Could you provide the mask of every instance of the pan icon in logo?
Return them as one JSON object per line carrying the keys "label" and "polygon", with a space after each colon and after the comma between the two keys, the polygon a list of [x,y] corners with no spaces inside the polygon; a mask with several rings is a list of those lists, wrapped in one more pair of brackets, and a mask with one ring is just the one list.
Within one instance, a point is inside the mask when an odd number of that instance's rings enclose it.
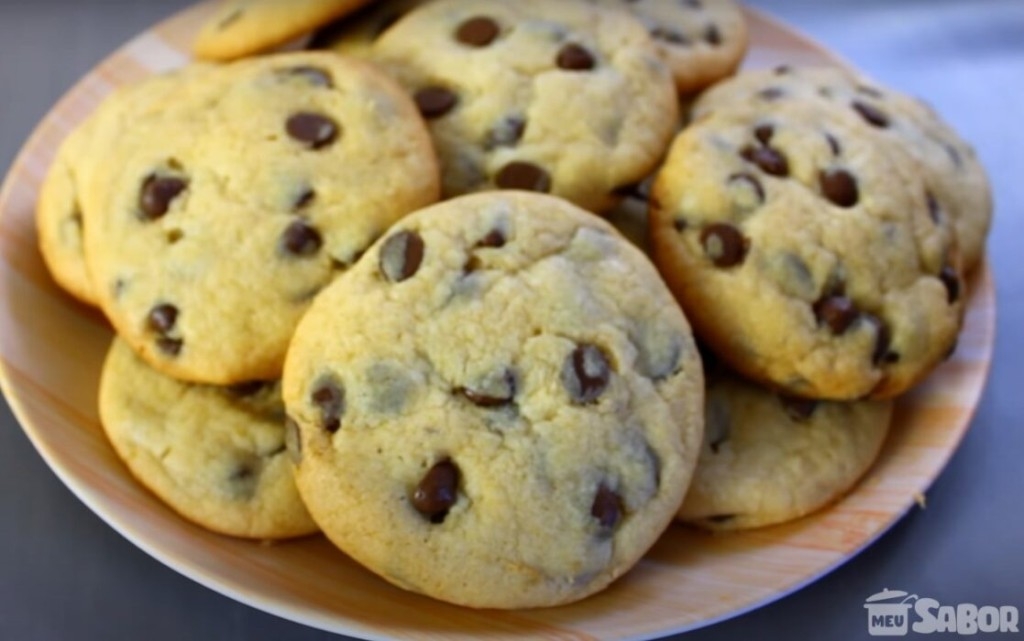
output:
{"label": "pan icon in logo", "polygon": [[867,610],[869,634],[873,636],[905,636],[908,630],[909,611],[918,595],[909,595],[905,591],[884,589],[883,591],[870,596],[865,601],[864,606]]}

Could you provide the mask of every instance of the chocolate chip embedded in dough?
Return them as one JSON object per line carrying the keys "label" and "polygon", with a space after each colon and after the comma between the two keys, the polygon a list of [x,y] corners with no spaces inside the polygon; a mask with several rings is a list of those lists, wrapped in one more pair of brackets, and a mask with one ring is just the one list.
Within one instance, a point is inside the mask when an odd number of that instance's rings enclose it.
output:
{"label": "chocolate chip embedded in dough", "polygon": [[476,243],[475,247],[480,248],[499,248],[504,246],[507,241],[505,234],[501,229],[494,229]]}
{"label": "chocolate chip embedded in dough", "polygon": [[716,25],[712,24],[707,27],[704,33],[704,38],[705,42],[712,46],[717,46],[721,45],[722,41],[721,33]]}
{"label": "chocolate chip embedded in dough", "polygon": [[820,326],[824,325],[828,327],[833,335],[842,335],[861,314],[850,299],[841,295],[829,295],[818,300],[813,306],[813,310]]}
{"label": "chocolate chip embedded in dough", "polygon": [[500,376],[486,381],[475,387],[461,387],[455,390],[472,403],[478,406],[486,408],[494,408],[512,404],[516,391],[516,383],[514,373],[510,370],[505,370]]}
{"label": "chocolate chip embedded in dough", "polygon": [[860,101],[854,101],[851,106],[865,121],[873,126],[880,128],[887,128],[889,125],[889,118],[887,114],[879,108],[871,104]]}
{"label": "chocolate chip embedded in dough", "polygon": [[167,212],[172,201],[187,188],[188,184],[184,179],[174,176],[159,176],[151,173],[144,181],[140,190],[139,205],[140,209],[139,217],[144,220],[155,220],[164,216]]}
{"label": "chocolate chip embedded in dough", "polygon": [[296,212],[306,208],[315,200],[316,194],[315,190],[310,187],[305,187],[296,195],[292,204],[292,211]]}
{"label": "chocolate chip embedded in dough", "polygon": [[686,46],[691,44],[690,40],[683,34],[674,30],[659,26],[650,30],[650,35],[656,40],[680,46]]}
{"label": "chocolate chip embedded in dough", "polygon": [[782,88],[773,86],[765,88],[757,92],[757,97],[766,102],[772,102],[781,98],[785,95],[785,91]]}
{"label": "chocolate chip embedded in dough", "polygon": [[427,119],[436,119],[442,117],[452,111],[458,103],[458,96],[447,88],[436,86],[421,88],[412,96],[422,116]]}
{"label": "chocolate chip embedded in dough", "polygon": [[774,134],[774,126],[767,123],[766,123],[755,126],[754,132],[755,138],[763,145],[767,146],[770,142]]}
{"label": "chocolate chip embedded in dough", "polygon": [[527,162],[513,161],[502,168],[495,177],[495,184],[502,189],[513,189],[545,193],[549,192],[551,188],[551,178],[547,171],[537,165]]}
{"label": "chocolate chip embedded in dough", "polygon": [[227,476],[227,489],[234,499],[247,500],[255,497],[263,467],[263,462],[258,456],[251,454],[240,454],[230,467]]}
{"label": "chocolate chip embedded in dough", "polygon": [[840,207],[847,208],[855,206],[859,200],[859,192],[856,178],[845,169],[828,169],[819,172],[819,185],[824,196],[831,202]]}
{"label": "chocolate chip embedded in dough", "polygon": [[597,346],[590,344],[580,344],[566,358],[562,366],[561,378],[563,385],[569,394],[571,401],[575,404],[587,404],[595,401],[603,394],[610,382],[611,374],[611,366],[604,352]]}
{"label": "chocolate chip embedded in dough", "polygon": [[779,394],[778,398],[786,414],[795,422],[805,422],[811,417],[818,406],[818,401],[811,399],[807,399]]}
{"label": "chocolate chip embedded in dough", "polygon": [[322,114],[310,112],[300,112],[290,116],[286,121],[285,129],[289,136],[313,150],[317,150],[334,143],[340,133],[340,126],[331,118]]}
{"label": "chocolate chip embedded in dough", "polygon": [[497,38],[500,33],[500,27],[498,23],[491,18],[483,16],[477,16],[469,19],[460,24],[456,31],[455,36],[456,40],[461,43],[469,46],[478,48],[488,46]]}
{"label": "chocolate chip embedded in dough", "polygon": [[734,196],[736,201],[745,206],[755,207],[765,202],[765,192],[760,180],[752,174],[747,172],[741,172],[730,175],[727,182],[727,187]]}
{"label": "chocolate chip embedded in dough", "polygon": [[450,509],[457,501],[457,493],[460,476],[460,470],[449,458],[435,464],[419,482],[413,493],[411,501],[414,508],[433,523],[438,524],[444,521]]}
{"label": "chocolate chip embedded in dough", "polygon": [[159,337],[156,341],[156,345],[160,351],[169,356],[178,356],[183,346],[183,340],[167,337]]}
{"label": "chocolate chip embedded in dough", "polygon": [[941,220],[941,208],[937,200],[932,192],[926,191],[925,195],[930,219],[936,224],[940,224]]}
{"label": "chocolate chip embedded in dough", "polygon": [[317,380],[310,394],[310,402],[319,410],[321,427],[329,433],[334,434],[341,426],[341,419],[344,413],[346,405],[345,400],[345,391],[343,385],[332,376],[325,376]]}
{"label": "chocolate chip embedded in dough", "polygon": [[750,145],[741,149],[740,154],[744,159],[756,165],[764,172],[771,175],[781,177],[785,177],[789,175],[789,170],[788,161],[784,154],[772,147]]}
{"label": "chocolate chip embedded in dough", "polygon": [[830,134],[826,133],[825,136],[827,142],[834,156],[839,156],[842,152],[842,147],[840,143],[836,137]]}
{"label": "chocolate chip embedded in dough", "polygon": [[304,220],[294,220],[285,229],[280,236],[279,243],[280,250],[289,255],[300,257],[307,257],[316,254],[323,244],[323,240],[318,230]]}
{"label": "chocolate chip embedded in dough", "polygon": [[154,306],[147,315],[147,327],[152,331],[160,335],[166,335],[172,331],[176,323],[179,312],[178,308],[172,304],[165,303]]}
{"label": "chocolate chip embedded in dough", "polygon": [[610,533],[621,521],[624,512],[621,496],[602,482],[598,487],[591,506],[591,515],[605,533]]}
{"label": "chocolate chip embedded in dough", "polygon": [[715,223],[704,228],[701,233],[701,243],[707,256],[716,267],[725,268],[736,266],[743,262],[749,249],[749,240],[744,237],[740,231],[731,225],[724,223]]}
{"label": "chocolate chip embedded in dough", "polygon": [[878,317],[872,314],[865,314],[863,317],[865,322],[869,323],[875,327],[876,338],[872,354],[872,363],[876,366],[895,363],[900,360],[900,354],[891,349],[891,331],[885,321]]}
{"label": "chocolate chip embedded in dough", "polygon": [[961,285],[959,276],[956,270],[951,266],[947,264],[940,270],[939,278],[945,286],[947,290],[947,299],[950,305],[958,301],[961,293]]}
{"label": "chocolate chip embedded in dough", "polygon": [[527,122],[523,116],[507,116],[494,125],[488,132],[483,143],[484,148],[488,150],[492,150],[499,147],[512,147],[516,146],[524,134]]}
{"label": "chocolate chip embedded in dough", "polygon": [[408,279],[416,274],[422,262],[425,251],[425,244],[420,235],[414,231],[404,230],[391,235],[384,243],[380,251],[379,264],[379,269],[390,282],[397,283]]}
{"label": "chocolate chip embedded in dough", "polygon": [[556,59],[556,63],[559,68],[570,71],[586,71],[591,70],[597,65],[594,56],[585,48],[578,44],[570,43],[562,47],[558,53]]}

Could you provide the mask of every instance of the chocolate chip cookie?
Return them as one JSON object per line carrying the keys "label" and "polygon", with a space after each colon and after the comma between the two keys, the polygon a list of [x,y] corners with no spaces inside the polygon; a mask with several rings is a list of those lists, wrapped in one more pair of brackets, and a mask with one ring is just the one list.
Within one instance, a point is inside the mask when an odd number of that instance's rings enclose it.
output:
{"label": "chocolate chip cookie", "polygon": [[223,0],[202,27],[193,44],[193,53],[197,58],[218,61],[232,60],[267,50],[309,33],[322,26],[367,4],[371,0]]}
{"label": "chocolate chip cookie", "polygon": [[430,0],[378,0],[351,15],[344,17],[317,31],[308,46],[313,49],[329,49],[345,55],[373,59],[373,44],[392,26],[407,13]]}
{"label": "chocolate chip cookie", "polygon": [[381,35],[373,47],[374,59],[388,68],[410,92],[430,126],[442,163],[445,197],[495,188],[524,190],[555,194],[593,211],[603,211],[619,200],[616,189],[638,182],[653,170],[675,131],[678,109],[673,81],[645,27],[625,11],[604,9],[582,2],[471,0],[435,0],[414,9]]}
{"label": "chocolate chip cookie", "polygon": [[985,171],[972,147],[926,102],[885,86],[866,76],[833,67],[783,67],[773,70],[751,71],[719,84],[704,94],[694,106],[694,117],[714,111],[731,109],[738,105],[758,104],[763,106],[781,102],[826,101],[836,108],[849,110],[856,114],[862,134],[899,146],[906,151],[923,179],[930,215],[937,220],[948,218],[955,227],[965,269],[969,271],[981,261],[991,222],[993,205],[990,185]]}
{"label": "chocolate chip cookie", "polygon": [[737,530],[782,523],[808,514],[838,500],[866,473],[880,452],[890,424],[893,401],[830,402],[801,399],[775,393],[719,368],[707,376],[704,442],[693,480],[677,518],[709,530]]}
{"label": "chocolate chip cookie", "polygon": [[297,483],[309,509],[328,537],[347,554],[396,585],[451,602],[476,607],[512,608],[551,605],[575,600],[599,590],[629,569],[659,536],[678,510],[701,443],[704,377],[687,322],[648,260],[604,221],[558,198],[521,192],[494,192],[460,197],[413,214],[394,225],[355,267],[322,292],[298,327],[287,360],[283,384],[287,410],[296,433]]}
{"label": "chocolate chip cookie", "polygon": [[663,58],[672,71],[679,94],[689,94],[699,91],[734,73],[744,58],[748,47],[748,33],[746,20],[740,5],[732,0],[588,0],[594,4],[628,10],[644,24],[655,41]]}
{"label": "chocolate chip cookie", "polygon": [[137,480],[180,515],[208,529],[233,536],[261,539],[278,539],[311,534],[318,530],[301,501],[285,445],[285,417],[279,384],[254,382],[230,388],[187,384],[157,373],[134,354],[127,344],[115,338],[102,371],[99,405],[103,426],[111,444]]}
{"label": "chocolate chip cookie", "polygon": [[678,138],[654,185],[650,224],[653,253],[662,274],[685,309],[698,335],[733,368],[749,377],[793,395],[837,400],[892,397],[907,390],[944,358],[956,340],[964,308],[962,269],[952,226],[932,216],[923,179],[910,158],[896,145],[882,145],[863,135],[858,114],[827,102],[796,102],[718,110],[695,121]]}
{"label": "chocolate chip cookie", "polygon": [[362,252],[398,218],[438,198],[438,169],[428,133],[408,96],[388,79],[362,63],[323,51],[268,56],[205,68],[203,77],[184,77],[176,93],[141,125],[133,120],[104,142],[113,176],[88,187],[99,193],[102,214],[84,218],[86,257],[103,309],[117,330],[154,368],[187,381],[221,384],[278,378],[295,324],[319,290],[355,262]]}

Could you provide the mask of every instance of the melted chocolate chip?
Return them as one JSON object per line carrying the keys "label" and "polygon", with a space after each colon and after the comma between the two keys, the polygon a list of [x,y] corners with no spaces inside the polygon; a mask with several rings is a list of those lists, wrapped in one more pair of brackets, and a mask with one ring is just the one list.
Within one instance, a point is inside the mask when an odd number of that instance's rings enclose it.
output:
{"label": "melted chocolate chip", "polygon": [[311,85],[316,87],[333,88],[334,84],[330,74],[324,69],[317,67],[304,65],[287,69],[285,72],[294,77],[298,77],[304,79]]}
{"label": "melted chocolate chip", "polygon": [[945,265],[940,272],[939,278],[945,286],[947,290],[947,298],[950,305],[958,301],[961,293],[961,285],[959,276],[955,269],[949,265]]}
{"label": "melted chocolate chip", "polygon": [[320,422],[323,429],[332,434],[338,431],[341,425],[341,418],[345,410],[345,394],[344,387],[332,377],[328,376],[318,380],[310,394],[310,402],[320,410]]}
{"label": "melted chocolate chip", "polygon": [[180,352],[183,346],[183,342],[181,339],[177,339],[166,337],[159,337],[156,341],[157,346],[164,354],[171,356],[177,356]]}
{"label": "melted chocolate chip", "polygon": [[779,400],[784,410],[793,422],[805,422],[810,418],[818,406],[818,400],[807,399],[796,397],[780,395]]}
{"label": "melted chocolate chip", "polygon": [[598,488],[593,500],[591,508],[591,515],[602,529],[608,531],[613,530],[620,521],[623,514],[622,498],[615,492],[602,483]]}
{"label": "melted chocolate chip", "polygon": [[495,177],[495,184],[502,189],[511,189],[531,191],[543,193],[549,192],[551,188],[551,178],[547,171],[531,163],[518,161],[514,161],[504,166]]}
{"label": "melted chocolate chip", "polygon": [[394,234],[385,241],[380,251],[379,267],[384,276],[391,282],[398,283],[410,278],[416,274],[423,260],[425,249],[425,245],[420,235],[414,231],[404,230]]}
{"label": "melted chocolate chip", "polygon": [[422,88],[414,94],[414,100],[422,116],[427,119],[434,119],[442,117],[452,111],[458,102],[458,96],[447,88],[436,86]]}
{"label": "melted chocolate chip", "polygon": [[851,106],[856,111],[857,111],[866,122],[878,128],[885,128],[889,126],[889,117],[879,108],[867,103],[859,101],[854,101]]}
{"label": "melted chocolate chip", "polygon": [[299,257],[308,257],[316,254],[322,246],[323,241],[319,231],[303,220],[294,220],[282,233],[278,243],[281,251],[287,254]]}
{"label": "melted chocolate chip", "polygon": [[231,493],[236,499],[247,500],[255,496],[262,470],[262,461],[256,455],[243,455],[231,466],[227,478],[227,485]]}
{"label": "melted chocolate chip", "polygon": [[164,303],[157,305],[151,309],[147,316],[147,325],[150,330],[161,335],[165,335],[172,331],[176,323],[179,312],[178,308],[173,305]]}
{"label": "melted chocolate chip", "polygon": [[485,47],[491,44],[497,37],[500,33],[500,26],[492,19],[488,17],[474,17],[463,22],[458,28],[455,34],[456,40],[463,44],[474,47]]}
{"label": "melted chocolate chip", "polygon": [[596,401],[606,389],[610,381],[611,375],[611,366],[604,352],[597,346],[590,344],[583,344],[576,347],[572,353],[568,355],[564,362],[561,374],[562,383],[569,395],[572,402],[576,404],[586,404]]}
{"label": "melted chocolate chip", "polygon": [[334,142],[338,137],[340,128],[334,120],[324,115],[310,112],[302,112],[291,115],[286,122],[285,129],[289,136],[315,150],[320,149]]}
{"label": "melted chocolate chip", "polygon": [[444,521],[450,509],[457,502],[457,492],[460,474],[459,468],[448,458],[435,464],[420,481],[413,493],[411,502],[414,508],[433,523],[438,524]]}
{"label": "melted chocolate chip", "polygon": [[774,134],[774,127],[770,124],[761,124],[756,127],[754,131],[755,137],[762,145],[768,145],[770,142]]}
{"label": "melted chocolate chip", "polygon": [[480,389],[473,389],[464,387],[455,390],[472,403],[478,406],[486,408],[492,408],[504,406],[513,402],[516,391],[515,377],[511,371],[506,370],[501,378],[492,385],[486,385]]}
{"label": "melted chocolate chip", "polygon": [[749,248],[749,242],[740,231],[731,225],[723,223],[715,223],[704,228],[701,233],[701,242],[705,253],[716,267],[726,268],[741,264],[744,260]]}
{"label": "melted chocolate chip", "polygon": [[476,243],[476,247],[481,248],[498,248],[502,247],[506,244],[507,240],[503,231],[499,229],[494,229]]}
{"label": "melted chocolate chip", "polygon": [[834,156],[839,156],[842,152],[842,148],[840,143],[837,138],[830,134],[825,133],[825,137],[830,148]]}
{"label": "melted chocolate chip", "polygon": [[834,335],[842,335],[861,314],[850,299],[841,295],[831,295],[822,298],[815,303],[813,309],[819,324],[827,326]]}
{"label": "melted chocolate chip", "polygon": [[881,319],[873,315],[865,315],[865,320],[876,326],[876,337],[875,344],[872,355],[872,363],[876,366],[898,362],[900,358],[899,354],[890,350],[891,344],[891,331],[886,323]]}
{"label": "melted chocolate chip", "polygon": [[685,219],[681,218],[677,218],[673,220],[673,227],[676,231],[680,233],[684,231],[688,228],[688,223]]}
{"label": "melted chocolate chip", "polygon": [[316,194],[312,188],[306,186],[296,197],[292,206],[292,211],[299,211],[309,206],[315,198]]}
{"label": "melted chocolate chip", "polygon": [[596,64],[594,57],[586,48],[574,43],[569,43],[562,47],[556,58],[556,63],[558,67],[564,70],[575,71],[585,71],[593,69]]}
{"label": "melted chocolate chip", "polygon": [[719,46],[722,42],[721,34],[717,26],[712,24],[708,26],[704,33],[704,39],[710,46]]}
{"label": "melted chocolate chip", "polygon": [[757,92],[757,96],[762,100],[769,102],[775,101],[781,98],[785,95],[785,91],[779,87],[768,87]]}
{"label": "melted chocolate chip", "polygon": [[728,179],[728,183],[730,187],[748,191],[754,195],[754,204],[757,205],[763,204],[765,200],[765,192],[762,184],[754,175],[746,172],[742,172],[731,175]]}
{"label": "melted chocolate chip", "polygon": [[155,220],[165,215],[174,199],[187,188],[187,182],[181,178],[172,176],[159,176],[152,174],[145,179],[141,188],[139,202],[140,212],[139,217],[144,220]]}
{"label": "melted chocolate chip", "polygon": [[859,199],[859,192],[856,178],[844,169],[830,169],[819,172],[819,185],[824,196],[834,204],[840,207],[847,208],[855,206]]}
{"label": "melted chocolate chip", "polygon": [[484,141],[484,147],[489,150],[492,150],[499,147],[514,147],[521,139],[524,133],[527,124],[525,118],[518,116],[508,116],[496,124],[487,134]]}
{"label": "melted chocolate chip", "polygon": [[756,165],[763,171],[768,174],[781,177],[785,177],[789,175],[789,171],[788,162],[786,158],[781,152],[774,148],[765,146],[755,146],[751,145],[743,148],[740,153],[744,159]]}

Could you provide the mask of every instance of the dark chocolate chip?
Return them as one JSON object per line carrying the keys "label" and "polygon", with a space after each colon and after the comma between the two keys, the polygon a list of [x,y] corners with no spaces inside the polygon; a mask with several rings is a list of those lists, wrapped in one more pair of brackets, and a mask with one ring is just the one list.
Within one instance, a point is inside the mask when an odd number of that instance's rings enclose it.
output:
{"label": "dark chocolate chip", "polygon": [[494,229],[476,243],[476,247],[483,248],[498,248],[502,247],[506,244],[507,240],[503,231],[499,229]]}
{"label": "dark chocolate chip", "polygon": [[591,515],[602,529],[608,531],[613,530],[620,521],[623,514],[622,498],[615,492],[602,483],[598,488],[594,497],[591,508]]}
{"label": "dark chocolate chip", "polygon": [[945,265],[940,272],[939,277],[947,289],[947,299],[951,305],[959,300],[961,292],[961,285],[959,276],[955,269],[949,265]]}
{"label": "dark chocolate chip", "polygon": [[721,34],[717,26],[712,24],[708,26],[704,33],[704,40],[712,46],[719,46],[722,42]]}
{"label": "dark chocolate chip", "polygon": [[830,295],[820,299],[812,306],[819,325],[826,325],[834,335],[842,335],[861,314],[850,299],[841,295]]}
{"label": "dark chocolate chip", "polygon": [[435,464],[420,481],[412,495],[412,504],[415,509],[435,524],[443,522],[452,506],[456,503],[460,472],[458,467],[448,458]]}
{"label": "dark chocolate chip", "polygon": [[338,137],[340,128],[334,120],[324,115],[310,112],[300,112],[288,117],[285,128],[289,136],[315,150],[320,149],[334,142]]}
{"label": "dark chocolate chip", "polygon": [[673,220],[673,227],[676,231],[680,233],[684,231],[688,228],[688,223],[685,219],[681,218],[677,218]]}
{"label": "dark chocolate chip", "polygon": [[765,200],[765,192],[763,186],[756,176],[746,172],[742,172],[731,175],[728,179],[729,185],[751,190],[754,195],[757,204],[763,204]]}
{"label": "dark chocolate chip", "polygon": [[780,402],[784,410],[793,422],[805,422],[810,418],[818,406],[818,401],[814,400],[784,395],[779,395]]}
{"label": "dark chocolate chip", "polygon": [[487,385],[480,389],[473,389],[464,387],[455,390],[472,403],[480,407],[491,408],[504,406],[513,402],[516,391],[516,384],[514,374],[507,369],[499,380],[492,385]]}
{"label": "dark chocolate chip", "polygon": [[187,182],[181,178],[172,176],[158,176],[152,173],[144,181],[140,193],[139,203],[140,209],[140,217],[144,220],[154,220],[160,218],[166,214],[172,201],[187,188]]}
{"label": "dark chocolate chip", "polygon": [[147,325],[149,329],[161,335],[166,335],[174,328],[179,312],[178,308],[173,305],[164,303],[157,305],[151,309],[147,317]]}
{"label": "dark chocolate chip", "polygon": [[314,200],[316,195],[315,190],[309,187],[306,187],[297,195],[293,203],[292,208],[293,211],[299,211],[309,206]]}
{"label": "dark chocolate chip", "polygon": [[304,79],[311,85],[316,87],[333,88],[334,84],[330,74],[324,69],[318,67],[302,65],[285,70],[290,75]]}
{"label": "dark chocolate chip", "polygon": [[310,402],[320,410],[320,422],[323,429],[332,434],[338,431],[341,425],[341,418],[345,410],[345,394],[344,387],[331,376],[325,376],[317,381],[310,395]]}
{"label": "dark chocolate chip", "polygon": [[491,44],[497,37],[500,33],[500,27],[497,22],[490,18],[481,16],[468,19],[459,26],[455,34],[457,41],[463,44],[474,47],[485,47]]}
{"label": "dark chocolate chip", "polygon": [[304,220],[293,220],[283,232],[279,240],[279,246],[282,252],[292,255],[302,257],[312,256],[318,252],[323,242],[321,235],[317,230]]}
{"label": "dark chocolate chip", "polygon": [[878,128],[885,128],[889,126],[889,119],[885,112],[873,105],[860,101],[854,101],[851,106],[856,111],[857,111],[866,122]]}
{"label": "dark chocolate chip", "polygon": [[489,150],[501,147],[514,147],[521,139],[524,133],[527,124],[525,118],[518,116],[508,116],[497,123],[487,134],[484,141],[484,147]]}
{"label": "dark chocolate chip", "polygon": [[772,102],[781,98],[785,95],[785,91],[779,87],[769,87],[759,91],[757,95],[760,99],[768,102]]}
{"label": "dark chocolate chip", "polygon": [[159,337],[156,341],[157,347],[164,353],[170,356],[177,356],[181,351],[183,344],[183,340],[166,337]]}
{"label": "dark chocolate chip", "polygon": [[285,417],[285,444],[291,460],[293,464],[297,465],[301,462],[302,456],[302,445],[300,429],[296,421],[289,416]]}
{"label": "dark chocolate chip", "polygon": [[766,124],[761,124],[755,127],[754,133],[757,140],[764,145],[768,145],[769,144],[774,133],[774,127],[770,124],[764,123]]}
{"label": "dark chocolate chip", "polygon": [[259,456],[251,455],[241,455],[231,467],[227,478],[228,488],[235,499],[248,500],[255,496],[262,470],[262,462]]}
{"label": "dark chocolate chip", "polygon": [[543,193],[549,192],[551,188],[551,178],[547,171],[532,163],[517,161],[513,161],[502,168],[495,177],[495,184],[502,189],[511,189],[531,191]]}
{"label": "dark chocolate chip", "polygon": [[681,46],[685,46],[691,44],[689,39],[683,34],[674,30],[659,26],[651,29],[650,34],[654,39]]}
{"label": "dark chocolate chip", "polygon": [[743,263],[749,248],[749,242],[737,228],[725,223],[715,223],[704,228],[701,233],[701,242],[705,253],[715,266],[722,268],[727,268]]}
{"label": "dark chocolate chip", "polygon": [[830,134],[825,133],[825,137],[834,156],[839,156],[842,152],[842,148],[837,138]]}
{"label": "dark chocolate chip", "polygon": [[774,176],[785,177],[789,175],[788,161],[784,155],[776,149],[771,147],[750,145],[743,148],[740,153],[742,157],[748,161],[753,163],[766,173]]}
{"label": "dark chocolate chip", "polygon": [[840,207],[847,208],[855,206],[859,200],[859,192],[856,178],[845,169],[830,169],[819,171],[819,185],[824,196],[834,204]]}
{"label": "dark chocolate chip", "polygon": [[414,231],[404,230],[391,235],[384,243],[380,251],[379,267],[384,276],[391,282],[398,283],[410,278],[416,274],[422,262],[425,251],[425,245],[420,235]]}
{"label": "dark chocolate chip", "polygon": [[899,354],[891,350],[891,332],[887,324],[877,316],[869,314],[865,314],[864,319],[876,327],[876,337],[875,344],[872,355],[872,363],[876,366],[898,362],[900,358]]}
{"label": "dark chocolate chip", "polygon": [[562,47],[556,58],[556,63],[559,68],[570,71],[585,71],[593,69],[596,64],[594,57],[586,48],[574,43],[569,43]]}
{"label": "dark chocolate chip", "polygon": [[590,344],[583,344],[576,347],[572,353],[568,355],[564,362],[561,374],[562,383],[568,392],[572,402],[576,404],[586,404],[597,400],[608,386],[611,376],[611,366],[604,352],[597,346]]}
{"label": "dark chocolate chip", "polygon": [[436,119],[448,114],[458,104],[458,96],[447,88],[436,86],[421,88],[414,94],[414,100],[422,116],[427,119]]}
{"label": "dark chocolate chip", "polygon": [[941,220],[941,209],[937,200],[931,192],[927,191],[925,195],[930,218],[935,224],[939,224]]}

